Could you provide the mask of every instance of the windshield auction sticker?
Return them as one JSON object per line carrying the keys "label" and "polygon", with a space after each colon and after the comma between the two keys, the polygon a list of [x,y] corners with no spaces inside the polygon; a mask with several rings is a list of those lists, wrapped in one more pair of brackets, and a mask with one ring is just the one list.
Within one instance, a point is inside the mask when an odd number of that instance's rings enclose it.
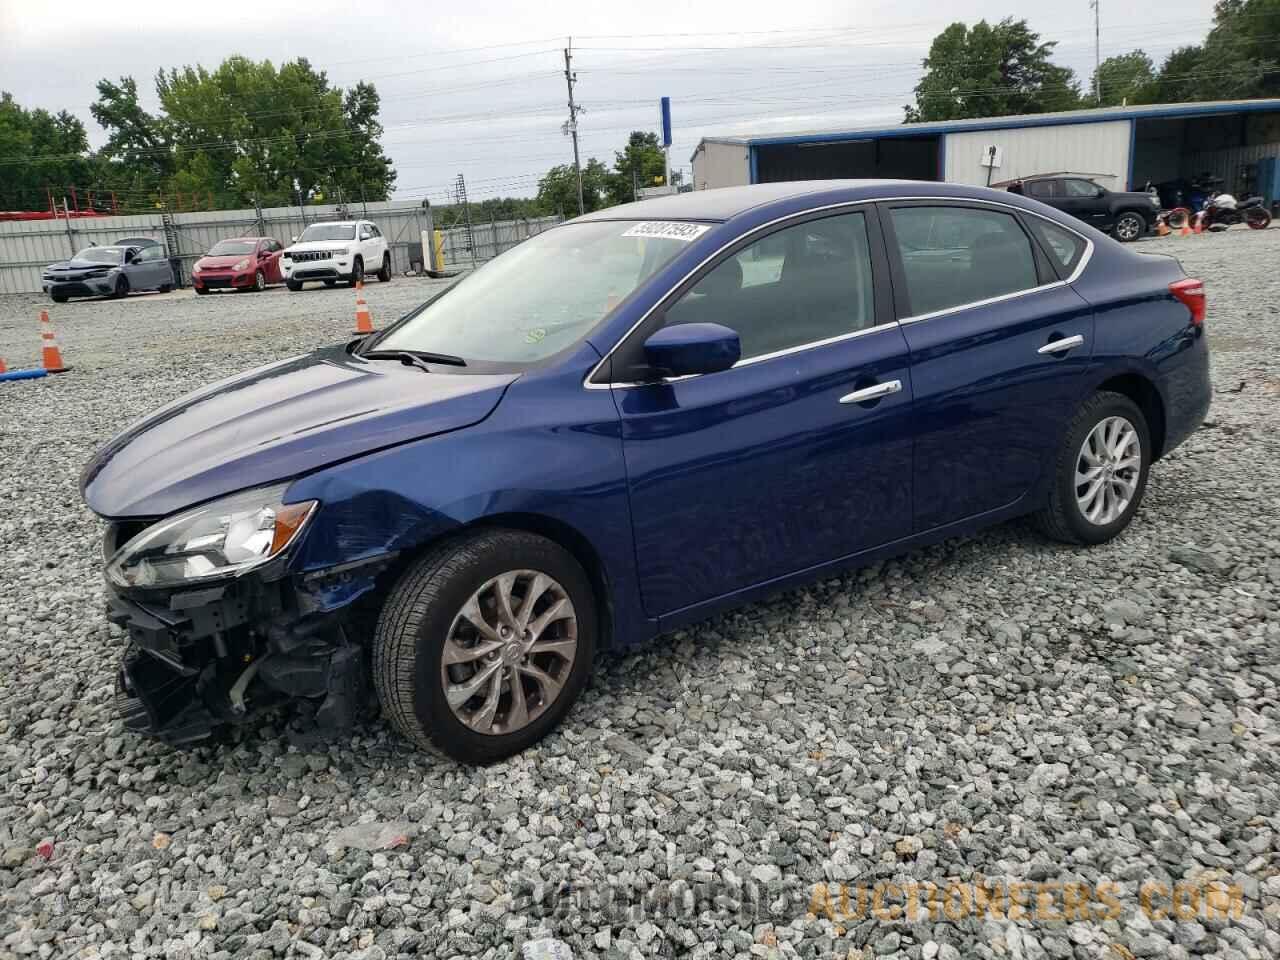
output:
{"label": "windshield auction sticker", "polygon": [[647,221],[638,223],[624,232],[622,237],[646,237],[672,239],[684,242],[691,242],[711,228],[707,225],[684,222],[658,221]]}

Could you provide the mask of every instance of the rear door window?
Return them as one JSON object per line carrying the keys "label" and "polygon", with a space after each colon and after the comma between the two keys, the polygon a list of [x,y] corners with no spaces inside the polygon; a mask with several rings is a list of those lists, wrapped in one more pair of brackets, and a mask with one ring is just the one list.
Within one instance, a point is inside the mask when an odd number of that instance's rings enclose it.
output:
{"label": "rear door window", "polygon": [[902,283],[908,304],[906,315],[916,317],[1030,289],[1040,285],[1031,241],[1012,214],[993,210],[953,206],[910,205],[890,208],[891,222],[901,266]]}
{"label": "rear door window", "polygon": [[1055,181],[1049,180],[1041,180],[1039,181],[1031,181],[1025,185],[1025,190],[1026,194],[1035,198],[1043,200],[1051,199],[1056,196]]}

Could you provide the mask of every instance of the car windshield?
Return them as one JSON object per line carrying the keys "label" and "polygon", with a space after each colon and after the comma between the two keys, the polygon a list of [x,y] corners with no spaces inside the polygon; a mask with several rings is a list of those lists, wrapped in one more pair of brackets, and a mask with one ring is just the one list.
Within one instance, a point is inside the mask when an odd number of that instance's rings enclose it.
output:
{"label": "car windshield", "polygon": [[245,255],[253,253],[256,247],[256,241],[250,240],[225,240],[217,243],[210,250],[208,256],[222,256]]}
{"label": "car windshield", "polygon": [[[445,354],[486,362],[528,364],[544,359],[578,342],[623,299],[687,245],[688,239],[653,235],[647,223],[607,221],[563,225],[529,239],[485,265],[373,344],[373,351],[401,350]],[[705,228],[689,225],[694,237]]]}
{"label": "car windshield", "polygon": [[119,263],[121,254],[120,248],[112,247],[89,247],[77,253],[75,259],[89,262],[114,264]]}
{"label": "car windshield", "polygon": [[355,226],[350,224],[314,224],[307,227],[299,238],[299,242],[342,240],[349,240],[355,237]]}

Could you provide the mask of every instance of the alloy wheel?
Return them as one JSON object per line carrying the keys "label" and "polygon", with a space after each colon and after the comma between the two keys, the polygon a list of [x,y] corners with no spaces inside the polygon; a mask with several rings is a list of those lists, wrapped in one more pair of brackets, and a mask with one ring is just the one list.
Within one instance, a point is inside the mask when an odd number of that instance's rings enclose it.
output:
{"label": "alloy wheel", "polygon": [[455,617],[445,642],[441,660],[441,678],[445,699],[455,717],[474,732],[490,735],[508,734],[524,728],[541,716],[557,699],[568,680],[577,653],[578,623],[575,609],[563,585],[545,574],[534,570],[514,570],[492,578],[475,591]]}
{"label": "alloy wheel", "polygon": [[1078,506],[1083,517],[1092,524],[1099,526],[1111,524],[1124,514],[1136,494],[1141,473],[1142,459],[1141,443],[1136,429],[1128,419],[1117,415],[1102,420],[1090,431],[1078,453],[1075,477],[1075,489]]}
{"label": "alloy wheel", "polygon": [[1116,222],[1115,229],[1117,237],[1123,241],[1131,241],[1137,239],[1141,232],[1142,226],[1138,217],[1130,214],[1123,216]]}

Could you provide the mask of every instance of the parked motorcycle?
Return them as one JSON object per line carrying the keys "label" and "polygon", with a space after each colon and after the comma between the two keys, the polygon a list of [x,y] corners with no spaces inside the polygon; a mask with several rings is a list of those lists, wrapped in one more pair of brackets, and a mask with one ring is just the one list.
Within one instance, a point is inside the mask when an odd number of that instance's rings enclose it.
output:
{"label": "parked motorcycle", "polygon": [[1195,216],[1198,229],[1217,231],[1224,230],[1234,224],[1244,223],[1251,229],[1265,229],[1271,222],[1271,213],[1266,209],[1262,196],[1254,196],[1239,202],[1232,194],[1224,193],[1215,193]]}

